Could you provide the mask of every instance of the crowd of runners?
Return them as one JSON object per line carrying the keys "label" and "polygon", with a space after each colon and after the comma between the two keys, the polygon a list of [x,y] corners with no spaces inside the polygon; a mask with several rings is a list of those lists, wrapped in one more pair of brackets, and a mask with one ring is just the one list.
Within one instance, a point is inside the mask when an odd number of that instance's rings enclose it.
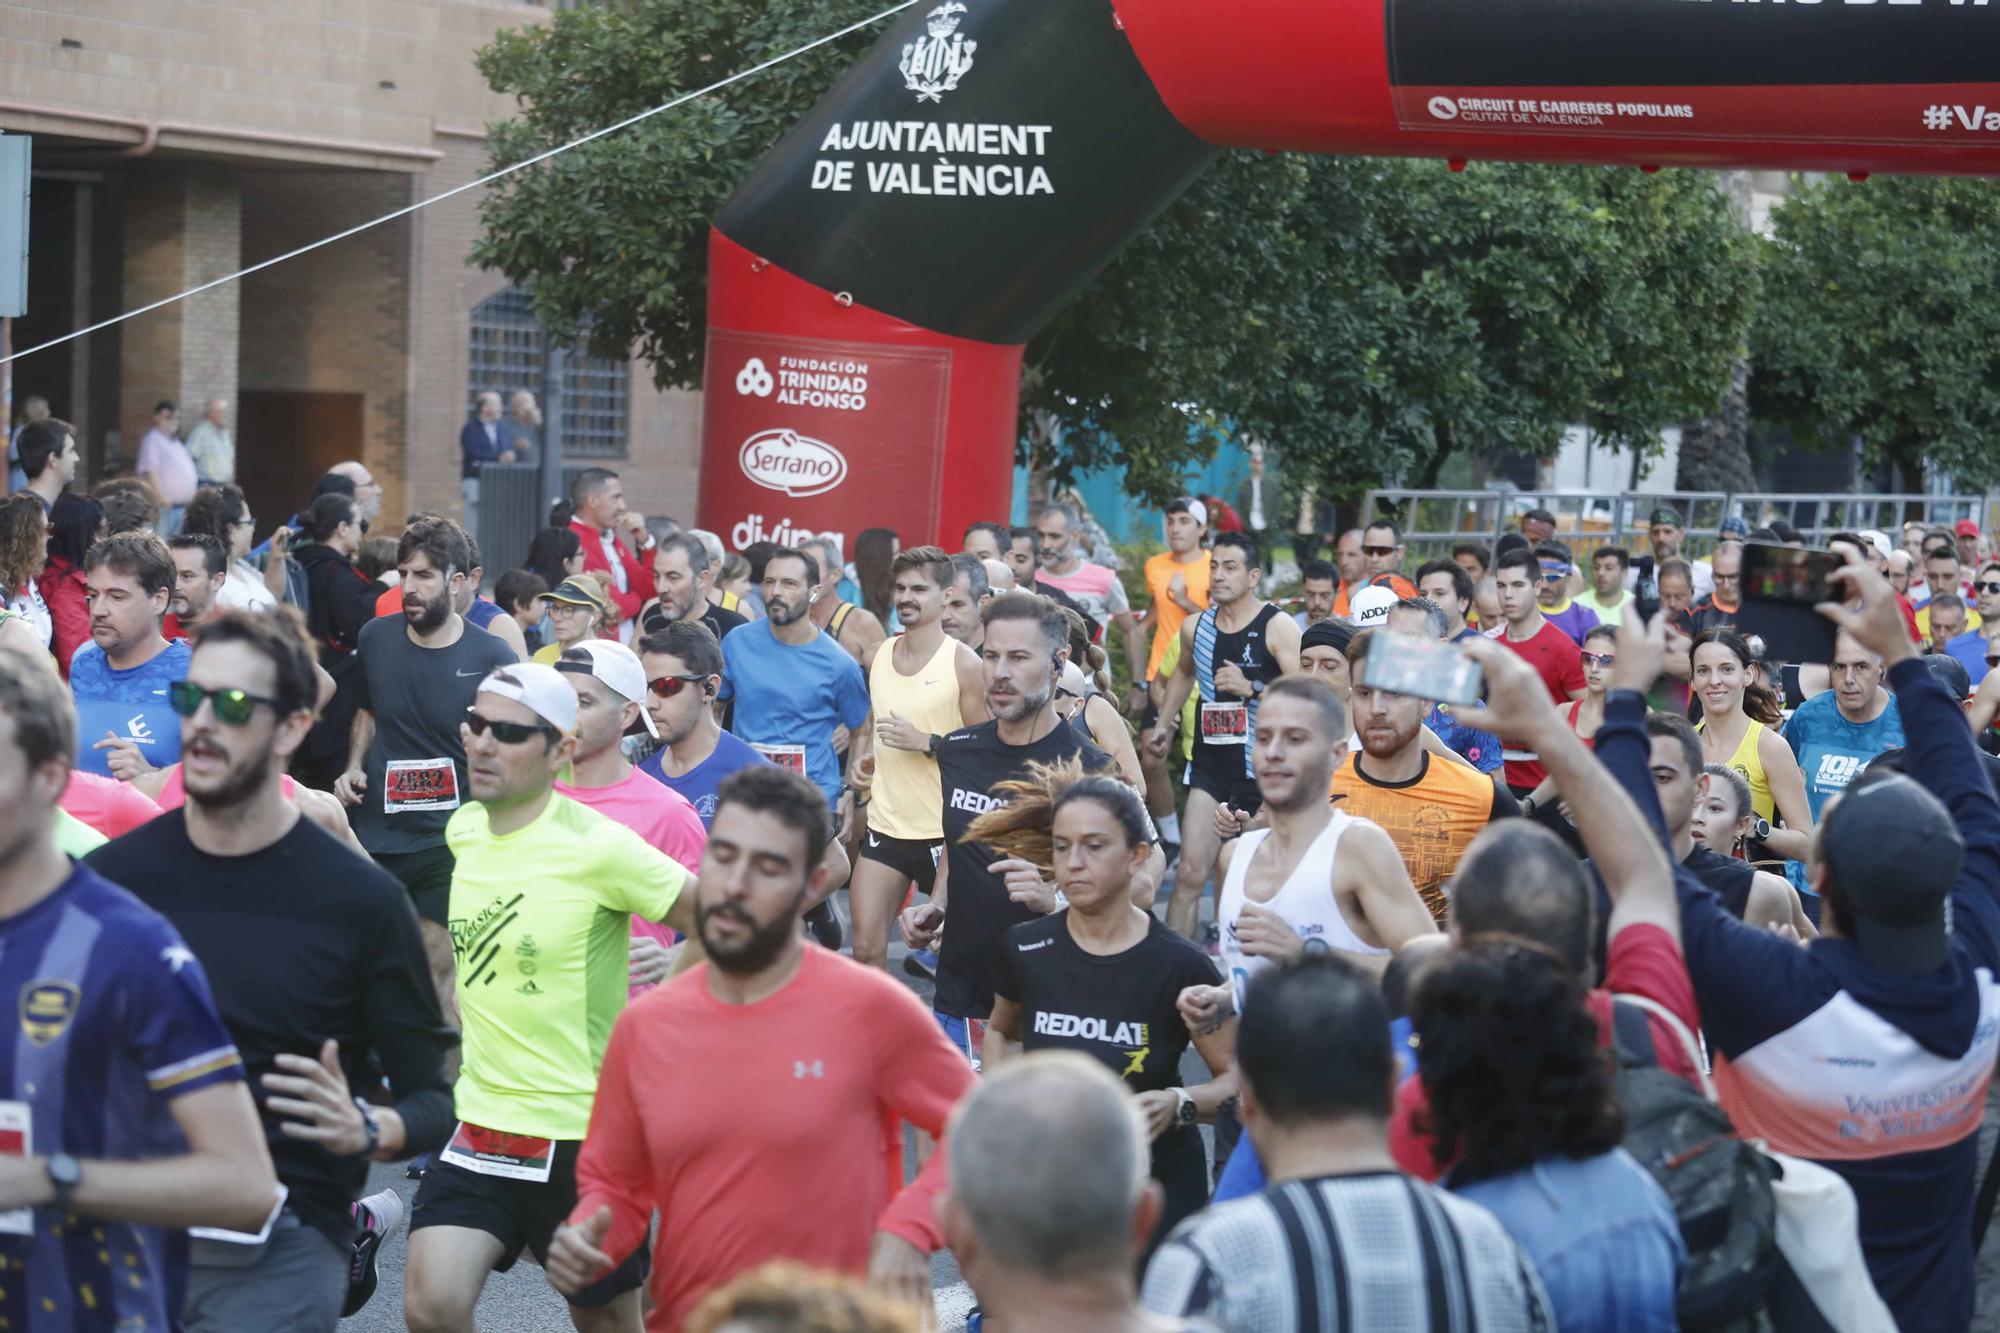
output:
{"label": "crowd of runners", "polygon": [[[915,1329],[929,1306],[932,1253],[950,1249],[989,1329],[1965,1329],[1974,1315],[1974,1249],[1994,1203],[1977,1144],[2000,1031],[2000,815],[1985,753],[2000,694],[1982,625],[2000,632],[2000,569],[1979,529],[1841,533],[1830,662],[1781,663],[1740,626],[1743,541],[1797,542],[1732,519],[1698,561],[1676,509],[1656,511],[1643,549],[1566,544],[1549,513],[1411,568],[1391,520],[1290,555],[1281,607],[1276,554],[1177,499],[1133,597],[1077,507],[1053,502],[1027,526],[975,524],[952,552],[883,534],[745,551],[628,512],[617,475],[592,468],[520,566],[496,572],[451,517],[413,514],[391,540],[367,469],[343,463],[268,540],[235,487],[203,488],[166,541],[143,492],[80,493],[70,430],[49,419],[19,442],[27,485],[0,512],[0,981],[21,1029],[0,1055],[0,1329],[330,1330],[374,1297],[381,1241],[408,1226],[402,1317],[410,1330],[469,1330],[487,1277],[531,1255],[583,1330]],[[1478,675],[1477,702],[1396,675],[1415,659]],[[365,1190],[371,1162],[420,1173],[413,1204]]]}

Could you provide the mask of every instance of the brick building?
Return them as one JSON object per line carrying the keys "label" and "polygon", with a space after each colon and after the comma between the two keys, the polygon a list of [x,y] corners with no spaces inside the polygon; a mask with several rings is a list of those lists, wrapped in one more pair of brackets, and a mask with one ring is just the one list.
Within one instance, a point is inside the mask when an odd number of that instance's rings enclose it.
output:
{"label": "brick building", "polygon": [[[472,56],[498,30],[545,17],[546,7],[495,0],[382,0],[356,5],[284,0],[0,0],[0,130],[34,137],[29,312],[12,323],[17,349],[153,301],[475,179],[488,168],[484,126],[512,109],[479,78]],[[385,485],[385,517],[420,508],[459,509],[457,436],[478,390],[541,389],[541,334],[519,293],[466,260],[478,226],[474,191],[306,255],[12,365],[14,401],[38,392],[78,428],[90,481],[127,469],[157,399],[176,398],[191,426],[208,396],[228,398],[236,416],[240,479],[262,524],[290,510],[331,462],[359,456]],[[643,363],[572,362],[565,455],[618,468],[635,509],[687,519],[693,513],[699,440],[698,395],[657,392]],[[522,553],[496,550],[486,562],[503,569]]]}

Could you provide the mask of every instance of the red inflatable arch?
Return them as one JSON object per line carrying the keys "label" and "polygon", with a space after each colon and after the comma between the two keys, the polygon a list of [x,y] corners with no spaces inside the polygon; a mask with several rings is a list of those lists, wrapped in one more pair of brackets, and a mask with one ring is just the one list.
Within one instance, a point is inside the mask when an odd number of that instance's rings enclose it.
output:
{"label": "red inflatable arch", "polygon": [[825,532],[851,540],[865,524],[894,526],[908,544],[937,538],[953,550],[966,523],[1005,515],[1010,493],[1022,344],[1226,146],[1348,154],[1722,168],[2000,175],[2000,0],[1082,0],[921,0],[764,160],[718,215],[711,238],[709,326],[700,518],[735,546]]}

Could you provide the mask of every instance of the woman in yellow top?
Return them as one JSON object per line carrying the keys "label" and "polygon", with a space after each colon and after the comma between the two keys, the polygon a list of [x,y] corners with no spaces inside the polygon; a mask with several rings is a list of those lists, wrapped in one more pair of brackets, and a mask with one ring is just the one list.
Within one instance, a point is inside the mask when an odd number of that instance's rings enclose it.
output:
{"label": "woman in yellow top", "polygon": [[577,573],[566,578],[542,598],[553,625],[553,641],[533,654],[532,661],[552,666],[567,648],[589,639],[613,637],[606,632],[606,625],[616,627],[615,613],[599,576],[593,573]]}
{"label": "woman in yellow top", "polygon": [[1785,824],[1759,836],[1771,853],[1789,859],[1806,860],[1811,846],[1812,825],[1803,776],[1793,753],[1777,732],[1783,716],[1778,696],[1751,679],[1751,653],[1745,641],[1732,630],[1716,626],[1697,635],[1691,654],[1693,695],[1701,701],[1704,719],[1698,724],[1705,762],[1723,764],[1742,772],[1751,787],[1753,812],[1768,824],[1781,814]]}

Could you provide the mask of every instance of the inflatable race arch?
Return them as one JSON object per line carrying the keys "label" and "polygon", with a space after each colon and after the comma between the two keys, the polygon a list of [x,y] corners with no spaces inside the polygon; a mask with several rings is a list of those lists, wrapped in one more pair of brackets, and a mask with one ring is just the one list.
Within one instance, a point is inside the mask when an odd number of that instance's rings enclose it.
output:
{"label": "inflatable race arch", "polygon": [[719,213],[712,230],[700,518],[733,545],[835,532],[848,552],[863,525],[894,526],[909,544],[937,539],[953,550],[966,523],[1005,515],[1010,498],[1023,344],[1224,148],[1677,167],[2000,175],[2000,0],[936,0],[920,0],[758,166]]}

